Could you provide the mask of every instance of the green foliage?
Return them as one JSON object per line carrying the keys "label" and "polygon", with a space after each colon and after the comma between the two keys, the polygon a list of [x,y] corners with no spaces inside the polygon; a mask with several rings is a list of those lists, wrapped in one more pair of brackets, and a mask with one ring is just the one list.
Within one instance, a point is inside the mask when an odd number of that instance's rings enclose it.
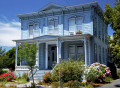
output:
{"label": "green foliage", "polygon": [[67,81],[69,82],[63,84],[63,86],[68,87],[69,87],[72,88],[70,87],[79,88],[82,84],[82,83],[76,80],[73,81],[72,79],[71,81]]}
{"label": "green foliage", "polygon": [[106,78],[102,80],[106,83],[110,83],[114,80],[110,77],[106,77]]}
{"label": "green foliage", "polygon": [[[77,61],[72,60],[74,59],[70,59],[67,61],[62,61],[60,65],[60,71],[61,81],[63,82],[67,82],[73,80],[83,81],[82,80],[82,76],[84,72],[84,69],[83,62]],[[54,82],[58,82],[59,80],[59,64],[57,64],[53,71],[52,76],[52,81]]]}
{"label": "green foliage", "polygon": [[12,47],[9,51],[6,52],[6,54],[8,57],[7,63],[8,62],[10,63],[6,66],[8,67],[12,67],[14,70],[15,66],[15,57],[16,47]]}
{"label": "green foliage", "polygon": [[44,83],[48,83],[52,82],[51,75],[53,74],[50,72],[49,72],[45,73],[45,75],[43,77],[43,81]]}
{"label": "green foliage", "polygon": [[120,1],[118,0],[117,1],[116,3],[115,1],[115,5],[112,9],[109,4],[106,4],[105,7],[104,16],[105,20],[109,25],[110,23],[110,25],[115,32],[113,34],[113,39],[112,39],[109,41],[112,55],[113,55],[113,58],[112,58],[116,65],[119,66],[120,66]]}
{"label": "green foliage", "polygon": [[119,70],[118,68],[117,75],[120,79],[120,69]]}
{"label": "green foliage", "polygon": [[87,74],[85,75],[87,76],[85,76],[88,82],[95,82],[96,80],[97,78],[98,80],[98,76],[99,72],[94,68],[91,68]]}
{"label": "green foliage", "polygon": [[111,72],[109,68],[110,67],[105,66],[107,65],[101,64],[96,62],[96,63],[91,64],[91,65],[86,72],[86,78],[88,82],[95,82],[102,83],[107,82],[111,82],[112,78],[111,76]]}
{"label": "green foliage", "polygon": [[30,79],[29,78],[28,73],[23,73],[22,78],[23,78],[27,79],[25,80],[29,82]]}
{"label": "green foliage", "polygon": [[29,45],[26,43],[22,46],[17,47],[19,48],[18,53],[18,58],[22,60],[27,60],[27,65],[29,66],[29,70],[30,70],[32,75],[33,83],[34,85],[34,77],[33,79],[34,74],[33,71],[35,67],[36,69],[35,65],[36,59],[36,53],[38,46],[37,48],[36,43],[32,44],[29,44]]}
{"label": "green foliage", "polygon": [[0,57],[5,55],[5,51],[6,51],[4,48],[3,50],[1,46],[0,48]]}

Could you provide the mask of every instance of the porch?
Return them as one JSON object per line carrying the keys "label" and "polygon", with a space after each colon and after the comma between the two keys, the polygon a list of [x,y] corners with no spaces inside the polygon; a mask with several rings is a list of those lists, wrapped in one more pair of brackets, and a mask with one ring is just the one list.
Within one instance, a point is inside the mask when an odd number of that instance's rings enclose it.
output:
{"label": "porch", "polygon": [[34,38],[34,39],[17,40],[15,40],[16,42],[16,57],[15,70],[18,71],[28,71],[28,67],[23,64],[22,63],[22,62],[20,62],[21,64],[18,67],[17,61],[17,57],[18,45],[22,44],[20,43],[26,43],[24,42],[31,43],[37,42],[37,45],[39,48],[37,51],[36,63],[36,66],[40,67],[39,68],[39,70],[48,70],[52,69],[55,65],[56,63],[60,63],[61,59],[68,60],[68,58],[71,58],[76,60],[80,55],[83,55],[83,59],[85,63],[85,65],[87,65],[91,64],[91,39],[90,41],[91,35],[89,34],[82,34],[78,35],[62,36],[47,36],[49,35]]}

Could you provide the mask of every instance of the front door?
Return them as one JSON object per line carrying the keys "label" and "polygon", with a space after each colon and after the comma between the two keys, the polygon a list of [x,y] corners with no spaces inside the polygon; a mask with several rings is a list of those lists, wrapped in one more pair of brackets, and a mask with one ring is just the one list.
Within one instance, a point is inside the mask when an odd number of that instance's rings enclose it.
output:
{"label": "front door", "polygon": [[48,69],[52,69],[55,65],[57,61],[57,49],[55,45],[49,45],[48,48]]}

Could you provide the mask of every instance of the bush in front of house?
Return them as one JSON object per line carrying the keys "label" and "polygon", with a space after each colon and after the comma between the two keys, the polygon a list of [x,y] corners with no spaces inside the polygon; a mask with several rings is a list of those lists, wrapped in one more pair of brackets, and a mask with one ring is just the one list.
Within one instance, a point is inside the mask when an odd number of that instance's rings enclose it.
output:
{"label": "bush in front of house", "polygon": [[11,72],[7,73],[4,73],[0,75],[0,81],[10,81],[14,79],[15,79],[15,77],[13,73]]}
{"label": "bush in front of house", "polygon": [[119,70],[118,68],[117,75],[120,79],[120,69]]}
{"label": "bush in front of house", "polygon": [[[67,60],[69,61],[62,61],[60,65],[60,76],[61,80],[63,83],[73,80],[73,81],[76,80],[78,81],[82,81],[82,77],[84,72],[84,65],[83,61],[75,61],[72,59]],[[51,78],[52,76],[52,81],[54,82],[58,82],[59,80],[59,64],[57,64],[54,69]]]}
{"label": "bush in front of house", "polygon": [[52,73],[50,72],[49,72],[45,73],[45,75],[43,77],[43,83],[51,83],[52,82],[52,78],[51,77]]}
{"label": "bush in front of house", "polygon": [[110,67],[105,66],[107,65],[101,64],[96,62],[96,63],[91,64],[91,65],[86,72],[86,80],[89,82],[95,82],[102,83],[111,82],[112,81],[111,72],[109,68]]}

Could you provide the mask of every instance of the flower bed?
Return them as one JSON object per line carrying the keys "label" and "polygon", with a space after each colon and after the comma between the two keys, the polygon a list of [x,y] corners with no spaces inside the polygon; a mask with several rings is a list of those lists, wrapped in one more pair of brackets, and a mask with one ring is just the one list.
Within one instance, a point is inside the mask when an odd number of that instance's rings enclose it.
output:
{"label": "flower bed", "polygon": [[88,82],[92,82],[103,83],[111,82],[112,81],[111,72],[109,68],[110,67],[105,66],[107,65],[101,64],[96,62],[96,63],[91,64],[91,65],[87,71],[86,74],[86,78]]}
{"label": "flower bed", "polygon": [[0,81],[10,81],[14,79],[15,79],[15,77],[13,73],[11,72],[7,73],[4,73],[0,75]]}

